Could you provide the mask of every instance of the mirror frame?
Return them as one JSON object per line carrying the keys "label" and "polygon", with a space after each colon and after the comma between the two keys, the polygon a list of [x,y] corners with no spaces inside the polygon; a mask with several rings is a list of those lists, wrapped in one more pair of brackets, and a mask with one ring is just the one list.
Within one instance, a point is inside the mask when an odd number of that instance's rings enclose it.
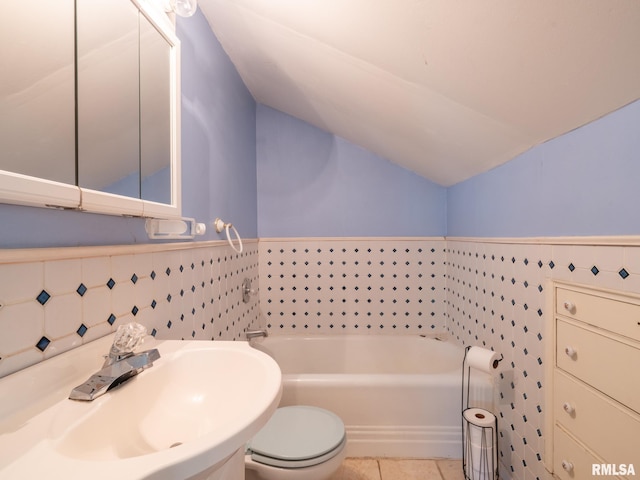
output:
{"label": "mirror frame", "polygon": [[171,203],[167,204],[96,191],[77,186],[11,172],[0,170],[0,203],[68,209],[113,215],[172,218],[181,216],[180,102],[180,42],[175,33],[175,27],[165,12],[153,4],[151,0],[130,0],[166,40],[170,46],[170,136],[170,150]]}

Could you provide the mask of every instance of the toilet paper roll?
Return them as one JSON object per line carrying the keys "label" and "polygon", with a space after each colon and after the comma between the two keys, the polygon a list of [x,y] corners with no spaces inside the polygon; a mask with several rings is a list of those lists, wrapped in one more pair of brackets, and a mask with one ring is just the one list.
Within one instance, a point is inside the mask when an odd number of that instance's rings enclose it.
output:
{"label": "toilet paper roll", "polygon": [[[496,417],[492,413],[480,408],[468,408],[463,413],[464,418],[469,424],[470,440],[472,444],[481,445],[483,432],[491,434],[491,431],[483,430],[485,428],[491,428],[495,429]],[[492,438],[487,438],[487,445],[492,446]]]}
{"label": "toilet paper roll", "polygon": [[497,447],[497,436],[495,430],[495,422],[496,418],[492,413],[480,408],[469,408],[462,413],[465,420],[465,428],[467,428],[467,436],[465,440],[465,447],[467,454],[467,467],[471,468],[473,473],[472,480],[492,480],[495,469],[494,460],[494,451]]}
{"label": "toilet paper roll", "polygon": [[467,366],[471,367],[484,372],[492,374],[496,372],[499,364],[500,358],[497,352],[474,346],[468,350],[465,358]]}

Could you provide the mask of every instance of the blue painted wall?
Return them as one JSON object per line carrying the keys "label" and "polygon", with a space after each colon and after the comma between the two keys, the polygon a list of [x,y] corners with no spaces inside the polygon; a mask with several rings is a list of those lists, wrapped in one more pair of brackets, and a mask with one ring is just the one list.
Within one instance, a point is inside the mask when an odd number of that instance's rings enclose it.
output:
{"label": "blue painted wall", "polygon": [[[255,150],[255,102],[212,32],[200,11],[195,16],[187,19],[178,18],[177,33],[182,42],[182,169],[183,215],[209,224],[216,216],[233,222],[245,238],[257,237],[257,216]],[[149,242],[144,227],[144,220],[10,205],[0,205],[0,248],[127,244]],[[208,234],[198,240],[222,238],[208,225]]]}
{"label": "blue painted wall", "polygon": [[[256,104],[233,65],[212,32],[204,16],[199,10],[195,17],[178,20],[178,35],[182,42],[182,189],[184,215],[211,222],[217,217],[234,224],[244,238],[257,238],[256,126],[255,122]],[[222,238],[209,226],[209,235],[215,239]]]}
{"label": "blue painted wall", "polygon": [[[200,12],[193,17],[178,20],[178,35],[182,41],[182,118],[183,214],[209,224],[217,216],[234,223],[243,237],[370,236],[494,236],[615,235],[640,234],[640,190],[636,185],[640,177],[640,101],[626,107],[584,127],[536,147],[504,165],[448,189],[439,186],[331,134],[262,105],[257,106]],[[0,204],[0,248],[148,243],[143,220]],[[210,226],[203,240],[222,238]]]}
{"label": "blue painted wall", "polygon": [[631,104],[592,123],[535,147],[508,163],[449,188],[447,194],[448,236],[508,237],[539,236],[640,235],[640,106],[640,101]]}
{"label": "blue painted wall", "polygon": [[257,116],[258,225],[258,237],[420,236],[443,236],[446,231],[446,189],[340,138],[264,105],[258,105]]}

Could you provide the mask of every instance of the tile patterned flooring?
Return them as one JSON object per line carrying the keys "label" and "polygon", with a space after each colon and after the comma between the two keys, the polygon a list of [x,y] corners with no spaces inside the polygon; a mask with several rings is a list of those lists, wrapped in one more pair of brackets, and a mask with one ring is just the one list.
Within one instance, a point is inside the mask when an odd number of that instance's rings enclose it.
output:
{"label": "tile patterned flooring", "polygon": [[337,472],[329,480],[464,480],[464,477],[461,460],[449,460],[445,459],[437,460],[407,459],[395,458],[346,458]]}

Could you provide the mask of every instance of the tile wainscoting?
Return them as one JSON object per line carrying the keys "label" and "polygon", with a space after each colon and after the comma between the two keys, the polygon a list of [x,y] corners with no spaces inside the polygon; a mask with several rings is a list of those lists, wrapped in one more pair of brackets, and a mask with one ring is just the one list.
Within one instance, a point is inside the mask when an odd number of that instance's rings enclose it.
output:
{"label": "tile wainscoting", "polygon": [[392,238],[260,239],[259,246],[261,290],[260,305],[268,330],[274,333],[319,333],[323,334],[360,333],[405,334],[444,332],[446,327],[444,277],[445,273],[444,238]]}
{"label": "tile wainscoting", "polygon": [[[543,465],[544,439],[547,298],[549,282],[555,279],[640,294],[640,239],[634,237],[545,239],[473,239],[431,238],[262,239],[245,242],[245,252],[239,256],[224,242],[154,245],[0,251],[0,377],[114,331],[119,324],[134,320],[144,324],[160,338],[241,339],[245,329],[266,326],[271,333],[352,333],[415,334],[448,332],[461,345],[481,345],[504,354],[503,370],[498,382],[499,451],[501,478],[519,480],[550,479]],[[248,304],[242,303],[241,282],[247,276],[260,296],[252,296]]]}
{"label": "tile wainscoting", "polygon": [[244,278],[249,278],[258,291],[258,241],[246,239],[244,253],[238,254],[225,242],[182,243],[127,246],[61,248],[0,251],[0,377],[113,332],[121,324],[135,321],[146,326],[149,332],[160,338],[169,339],[227,340],[240,339],[244,331],[257,325],[259,320],[258,298],[255,294],[246,305],[242,300],[241,284]]}
{"label": "tile wainscoting", "polygon": [[498,381],[499,451],[501,478],[518,480],[551,479],[542,462],[544,446],[545,329],[548,285],[551,280],[562,280],[617,290],[640,293],[640,239],[636,237],[509,239],[399,238],[373,239],[260,239],[259,246],[261,293],[260,310],[271,333],[331,334],[350,333],[410,334],[447,331],[461,345],[479,345],[504,354],[503,371]]}
{"label": "tile wainscoting", "polygon": [[545,399],[544,394],[546,361],[545,352],[546,330],[552,311],[547,307],[550,280],[561,280],[615,290],[640,293],[640,242],[638,238],[615,237],[611,238],[487,239],[446,239],[446,280],[447,326],[451,336],[464,345],[477,345],[496,350],[504,355],[499,384],[498,416],[499,428],[499,456],[501,477],[517,480],[551,479],[543,464]]}

